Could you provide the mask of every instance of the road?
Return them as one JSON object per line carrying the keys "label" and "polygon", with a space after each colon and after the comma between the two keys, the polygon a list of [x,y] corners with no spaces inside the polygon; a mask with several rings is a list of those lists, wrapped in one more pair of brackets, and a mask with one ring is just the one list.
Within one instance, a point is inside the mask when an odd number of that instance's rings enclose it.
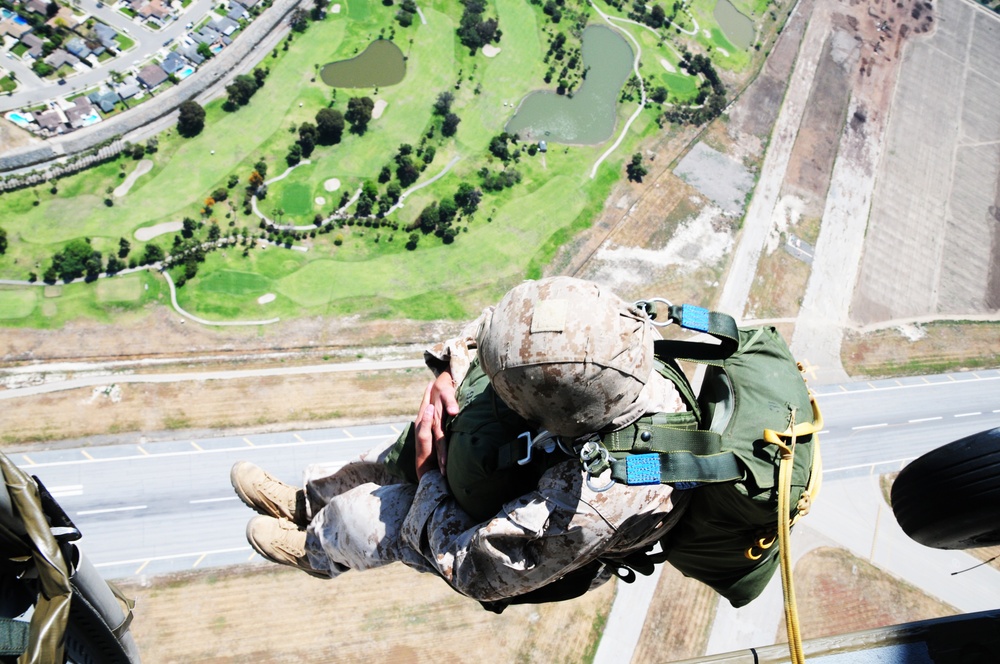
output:
{"label": "road", "polygon": [[[340,464],[364,450],[400,434],[401,424],[170,441],[150,443],[139,438],[130,444],[11,454],[13,461],[42,480],[83,532],[82,546],[95,565],[109,578],[131,578],[188,569],[247,563],[255,558],[242,533],[251,512],[238,501],[229,485],[228,470],[236,460],[247,459],[258,463],[286,482],[300,484],[304,467],[314,463]],[[972,433],[1000,426],[1000,369],[873,382],[823,386],[818,396],[828,426],[822,435],[825,481],[845,479],[900,468],[905,462],[937,446]]]}

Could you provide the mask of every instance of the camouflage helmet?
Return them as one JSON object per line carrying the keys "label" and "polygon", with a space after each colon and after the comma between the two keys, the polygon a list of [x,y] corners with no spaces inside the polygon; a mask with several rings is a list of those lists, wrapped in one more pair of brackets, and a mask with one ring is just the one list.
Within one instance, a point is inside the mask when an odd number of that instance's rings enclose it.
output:
{"label": "camouflage helmet", "polygon": [[506,294],[492,312],[485,317],[477,335],[478,353],[481,365],[501,399],[521,416],[554,433],[574,437],[603,430],[633,405],[649,379],[654,365],[653,340],[656,333],[642,312],[596,283],[568,277],[556,277],[521,283]]}

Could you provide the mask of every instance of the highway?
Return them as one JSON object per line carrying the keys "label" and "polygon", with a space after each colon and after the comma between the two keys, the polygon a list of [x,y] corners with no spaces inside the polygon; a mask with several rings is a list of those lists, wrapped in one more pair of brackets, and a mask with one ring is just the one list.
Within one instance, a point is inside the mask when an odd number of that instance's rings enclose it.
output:
{"label": "highway", "polygon": [[[9,456],[26,471],[39,477],[84,534],[81,545],[95,566],[108,578],[132,578],[175,571],[245,563],[256,559],[244,538],[244,526],[252,514],[236,497],[229,484],[229,469],[236,460],[247,459],[259,464],[286,482],[300,484],[304,467],[316,463],[336,465],[381,442],[399,435],[405,423],[146,443],[138,436],[133,444],[14,453]],[[826,481],[900,469],[908,461],[933,448],[975,432],[1000,427],[1000,369],[821,386],[814,388],[826,422],[821,438]]]}

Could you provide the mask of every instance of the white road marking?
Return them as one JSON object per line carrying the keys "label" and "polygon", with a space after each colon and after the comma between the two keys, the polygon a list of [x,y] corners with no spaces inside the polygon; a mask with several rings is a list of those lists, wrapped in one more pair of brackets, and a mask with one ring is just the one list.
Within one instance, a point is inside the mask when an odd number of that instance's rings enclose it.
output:
{"label": "white road marking", "polygon": [[120,565],[137,564],[181,558],[187,558],[226,553],[241,552],[246,551],[248,547],[244,547],[198,552],[174,554],[152,557],[109,562],[101,563],[95,563],[93,566],[99,568]]}
{"label": "white road marking", "polygon": [[913,419],[909,420],[908,423],[919,423],[931,421],[935,421],[943,419],[942,417],[938,416],[936,417],[932,417]]}
{"label": "white road marking", "polygon": [[863,425],[852,427],[852,430],[860,430],[876,428],[887,427],[889,423],[878,423],[880,424]]}
{"label": "white road marking", "polygon": [[226,496],[228,497],[223,497],[203,499],[191,500],[190,499],[189,504],[198,504],[219,502],[235,500],[239,500],[237,496]]}
{"label": "white road marking", "polygon": [[980,412],[969,412],[967,413],[955,414],[954,417],[957,418],[973,416],[977,416],[983,414]]}
{"label": "white road marking", "polygon": [[55,498],[61,498],[73,496],[79,496],[83,494],[83,485],[67,485],[48,488],[49,493]]}
{"label": "white road marking", "polygon": [[76,512],[78,516],[110,513],[141,510],[149,508],[147,505],[139,505],[137,506],[132,506],[116,508],[112,508],[80,511]]}

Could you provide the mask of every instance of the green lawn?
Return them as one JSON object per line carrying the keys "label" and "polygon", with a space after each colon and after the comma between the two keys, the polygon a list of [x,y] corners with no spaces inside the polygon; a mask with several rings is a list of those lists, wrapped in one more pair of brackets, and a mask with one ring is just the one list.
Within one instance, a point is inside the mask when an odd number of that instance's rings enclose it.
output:
{"label": "green lawn", "polygon": [[136,43],[131,38],[126,35],[120,33],[115,36],[115,41],[118,43],[120,51],[124,51],[129,49]]}
{"label": "green lawn", "polygon": [[4,76],[6,77],[0,78],[0,91],[7,92],[13,91],[16,87],[16,82],[8,76]]}
{"label": "green lawn", "polygon": [[21,319],[29,316],[36,307],[39,297],[40,289],[35,287],[18,290],[10,290],[5,287],[0,292],[0,318],[6,321],[10,319]]}
{"label": "green lawn", "polygon": [[[194,314],[217,320],[350,314],[462,319],[527,275],[536,276],[562,244],[586,228],[621,175],[625,158],[658,130],[653,110],[641,114],[621,146],[590,180],[590,169],[607,146],[551,146],[545,159],[523,155],[515,167],[523,179],[514,189],[486,195],[474,218],[460,220],[456,241],[448,246],[433,235],[421,235],[415,252],[405,249],[410,225],[428,203],[453,194],[461,182],[479,183],[478,169],[502,167],[487,158],[489,140],[504,128],[519,100],[541,85],[546,47],[541,9],[522,0],[494,0],[503,35],[497,57],[471,56],[454,34],[462,11],[456,0],[432,0],[420,4],[427,21],[403,30],[392,19],[399,7],[349,0],[344,10],[294,36],[288,51],[265,52],[261,64],[272,71],[248,106],[227,113],[219,100],[206,106],[206,127],[198,137],[183,139],[172,129],[160,134],[152,171],[137,180],[128,195],[106,206],[107,189],[117,187],[137,163],[128,158],[106,163],[60,181],[54,196],[47,185],[7,193],[0,197],[0,218],[11,242],[0,262],[0,278],[25,279],[29,270],[44,273],[52,254],[74,238],[86,237],[106,256],[116,251],[120,236],[131,241],[133,257],[143,252],[134,230],[187,217],[202,219],[203,200],[235,174],[241,183],[229,192],[232,206],[219,204],[212,213],[224,233],[235,227],[258,233],[259,218],[242,213],[243,188],[257,160],[265,159],[268,180],[286,171],[285,156],[297,135],[289,129],[309,121],[334,98],[334,91],[314,77],[317,65],[354,56],[382,33],[392,37],[407,56],[407,75],[400,84],[376,90],[336,90],[334,107],[343,112],[351,96],[366,95],[387,104],[381,118],[373,119],[363,137],[346,132],[338,146],[317,146],[307,163],[271,186],[259,209],[269,216],[282,207],[282,223],[310,224],[318,211],[327,217],[345,191],[352,193],[366,180],[374,180],[404,142],[417,147],[436,122],[431,106],[442,91],[452,92],[461,122],[454,139],[430,138],[438,153],[419,181],[436,176],[454,156],[459,159],[448,174],[410,197],[390,221],[401,228],[352,225],[294,243],[309,249],[305,252],[270,246],[265,249],[232,247],[211,254],[178,294],[181,306]],[[60,296],[29,302],[7,296],[5,323],[43,327],[61,325],[77,316],[107,321],[152,303],[167,303],[162,277],[142,274],[62,287]],[[644,28],[625,28],[641,40],[645,76],[669,88],[674,98],[694,93],[697,79],[667,72],[659,61],[677,65],[677,53]],[[633,101],[617,107],[619,128],[637,107]],[[322,183],[331,177],[341,180],[341,190],[326,193]],[[174,233],[153,240],[161,248],[171,248]],[[277,299],[262,306],[257,299],[271,292]],[[124,49],[132,42],[119,34]]]}
{"label": "green lawn", "polygon": [[16,56],[21,57],[29,50],[27,45],[23,43],[19,42],[9,50]]}

